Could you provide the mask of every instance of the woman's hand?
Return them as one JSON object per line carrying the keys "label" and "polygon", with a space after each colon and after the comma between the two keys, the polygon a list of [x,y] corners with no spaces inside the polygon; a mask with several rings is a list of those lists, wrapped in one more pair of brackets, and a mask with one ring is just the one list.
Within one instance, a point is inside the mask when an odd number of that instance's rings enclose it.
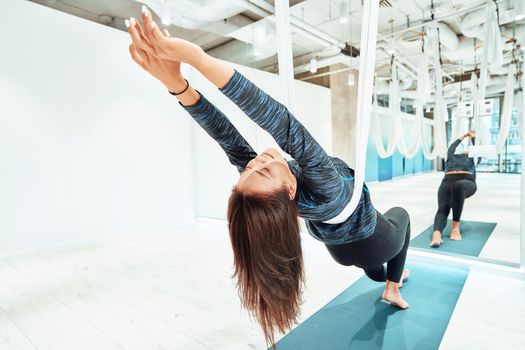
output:
{"label": "woman's hand", "polygon": [[[186,83],[180,71],[180,62],[160,59],[150,54],[138,46],[134,41],[129,47],[130,54],[135,62],[145,70],[164,84],[169,91],[176,92],[183,90],[186,84]],[[142,30],[136,21],[130,21],[127,25],[129,24],[128,29],[131,33],[132,29],[138,37],[144,37]],[[169,34],[166,29],[163,35],[169,38]]]}
{"label": "woman's hand", "polygon": [[196,67],[205,54],[203,50],[197,45],[185,40],[169,36],[166,31],[162,32],[152,18],[151,12],[143,5],[142,14],[143,27],[133,18],[126,22],[130,34],[136,49],[140,49],[144,51],[149,55],[161,59],[170,60],[187,63]]}
{"label": "woman's hand", "polygon": [[472,131],[470,131],[466,134],[471,138],[476,137],[476,132]]}
{"label": "woman's hand", "polygon": [[465,137],[469,137],[472,138],[476,136],[476,133],[474,131],[470,131],[466,133],[462,136],[462,139],[467,138]]}
{"label": "woman's hand", "polygon": [[132,43],[129,47],[130,53],[134,61],[145,70],[164,84],[169,91],[174,92],[178,92],[184,89],[186,85],[186,83],[180,71],[180,62],[174,61],[163,60],[150,55],[145,51],[134,46]]}
{"label": "woman's hand", "polygon": [[[153,67],[160,61],[168,61],[184,62],[191,65],[198,70],[211,82],[219,88],[223,88],[228,83],[235,72],[233,68],[223,62],[208,55],[198,46],[186,40],[171,37],[167,31],[162,32],[153,20],[150,11],[143,5],[142,15],[143,23],[143,27],[133,18],[125,21],[133,42],[133,46],[138,54],[139,59],[137,63],[145,61],[144,68],[166,84],[164,77],[170,72],[165,66],[164,62],[158,67]],[[194,99],[198,98],[198,94],[192,92]],[[180,68],[176,71],[180,74]]]}

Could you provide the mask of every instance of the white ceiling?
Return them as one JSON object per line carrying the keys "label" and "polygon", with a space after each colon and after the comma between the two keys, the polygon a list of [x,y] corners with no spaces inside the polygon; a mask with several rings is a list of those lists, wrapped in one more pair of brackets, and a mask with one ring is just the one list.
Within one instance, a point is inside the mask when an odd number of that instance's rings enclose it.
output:
{"label": "white ceiling", "polygon": [[[214,56],[235,62],[271,71],[276,71],[276,43],[272,1],[257,0],[32,0],[31,1],[124,30],[124,19],[133,16],[138,17],[143,2],[151,8],[159,21],[168,11],[173,24],[168,27],[172,35],[190,40],[200,45]],[[340,51],[347,43],[359,49],[361,27],[361,0],[291,0],[293,54],[296,72],[305,71],[311,58],[330,63],[339,60],[352,65]],[[396,55],[402,60],[405,70],[415,72],[420,44],[420,34],[423,30],[421,25],[431,19],[431,0],[387,0],[391,7],[380,7],[379,14],[377,66],[380,74],[386,73],[390,58],[387,48],[393,37],[396,41]],[[434,0],[435,18],[449,26],[453,35],[463,40],[461,26],[465,16],[484,7],[486,0]],[[474,68],[473,64],[469,65],[465,63],[473,60],[475,55],[480,56],[480,50],[475,51],[473,44],[461,52],[461,61],[453,61],[454,51],[447,57],[445,47],[443,58],[444,75],[451,77],[461,72]],[[503,33],[512,36],[512,28],[519,25],[523,28],[525,21],[515,22],[513,18],[517,2],[525,0],[497,0]],[[340,19],[345,13],[350,20],[342,25]],[[518,38],[518,45],[524,45],[525,38]],[[523,51],[516,49],[515,54],[523,56]],[[477,46],[482,47],[482,43],[478,39]]]}

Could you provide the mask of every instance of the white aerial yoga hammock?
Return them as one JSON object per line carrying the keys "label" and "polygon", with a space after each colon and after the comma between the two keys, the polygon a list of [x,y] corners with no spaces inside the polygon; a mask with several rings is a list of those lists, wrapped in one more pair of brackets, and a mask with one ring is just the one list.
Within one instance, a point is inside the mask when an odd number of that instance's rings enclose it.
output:
{"label": "white aerial yoga hammock", "polygon": [[413,158],[418,153],[423,136],[424,120],[423,110],[425,102],[430,98],[430,83],[428,77],[428,65],[424,56],[421,58],[418,70],[417,90],[416,107],[416,112],[411,135],[412,144],[410,148],[406,146],[402,125],[401,118],[399,118],[399,122],[400,134],[398,142],[398,149],[402,155],[408,158]]}
{"label": "white aerial yoga hammock", "polygon": [[447,147],[445,125],[446,120],[448,117],[446,106],[443,97],[443,87],[439,48],[439,42],[437,24],[435,21],[430,23],[428,32],[428,36],[433,55],[433,60],[435,75],[435,84],[436,88],[435,93],[434,120],[434,148],[432,152],[428,152],[428,146],[424,137],[423,152],[427,159],[432,159],[437,155],[445,159],[447,152]]}
{"label": "white aerial yoga hammock", "polygon": [[395,60],[392,60],[391,79],[389,86],[389,112],[392,122],[389,140],[386,149],[383,144],[381,127],[381,123],[379,121],[377,100],[377,96],[374,96],[374,106],[372,118],[373,118],[373,129],[375,133],[375,142],[378,155],[382,158],[386,158],[392,156],[396,149],[400,135],[401,123],[399,116],[400,105],[399,100],[399,86],[397,72],[397,66]]}
{"label": "white aerial yoga hammock", "polygon": [[[419,61],[418,70],[417,96],[416,103],[416,119],[420,119],[420,127],[421,133],[420,138],[422,145],[423,154],[425,158],[431,160],[436,158],[438,149],[435,145],[430,152],[431,145],[429,141],[425,136],[425,126],[423,112],[424,105],[431,98],[431,91],[429,71],[428,63],[423,53]],[[435,119],[433,122],[433,137],[436,141],[438,133]]]}
{"label": "white aerial yoga hammock", "polygon": [[505,143],[507,139],[511,124],[514,95],[515,76],[516,68],[515,64],[511,64],[508,72],[503,104],[502,113],[500,117],[500,128],[498,136],[496,143],[496,152],[501,153],[504,149]]}
{"label": "white aerial yoga hammock", "polygon": [[363,1],[362,29],[361,36],[360,65],[358,87],[357,118],[357,130],[355,160],[356,158],[354,187],[351,199],[347,206],[335,217],[323,223],[336,224],[344,222],[355,210],[359,203],[362,193],[365,176],[366,158],[366,153],[368,140],[372,103],[373,82],[375,67],[379,1]]}
{"label": "white aerial yoga hammock", "polygon": [[[477,75],[474,71],[471,75],[471,91],[473,106],[474,110],[473,111],[473,118],[475,118],[476,114],[476,109],[478,109],[479,96],[478,81]],[[472,129],[476,130],[476,125],[474,125],[474,127],[470,129],[472,130]],[[473,119],[473,123],[475,123],[475,119]]]}
{"label": "white aerial yoga hammock", "polygon": [[521,144],[523,144],[523,135],[522,130],[524,103],[524,93],[522,89],[517,95],[516,98],[517,121],[518,127],[518,132],[520,139]]}
{"label": "white aerial yoga hammock", "polygon": [[[390,86],[389,103],[389,112],[392,121],[391,128],[390,137],[387,148],[384,147],[382,138],[381,124],[379,121],[379,109],[377,103],[377,96],[374,96],[373,121],[373,127],[376,147],[378,154],[381,158],[386,158],[391,156],[397,148],[402,155],[408,158],[414,157],[419,150],[422,130],[423,118],[422,108],[424,103],[419,103],[416,107],[416,115],[411,135],[412,143],[411,147],[406,146],[403,131],[399,100],[399,88],[397,72],[397,65],[394,63],[392,67],[392,74]],[[418,94],[425,95],[425,90],[422,80],[418,80]],[[425,100],[429,98],[422,97],[421,100]]]}
{"label": "white aerial yoga hammock", "polygon": [[486,19],[485,23],[484,44],[483,53],[481,63],[479,84],[476,99],[474,99],[474,129],[478,135],[477,140],[477,145],[489,144],[491,140],[486,140],[483,133],[481,133],[481,120],[479,114],[479,108],[478,104],[485,99],[486,88],[488,76],[488,70],[489,64],[492,68],[499,67],[503,64],[503,49],[501,41],[501,34],[496,14],[496,6],[493,0],[487,0],[485,11]]}

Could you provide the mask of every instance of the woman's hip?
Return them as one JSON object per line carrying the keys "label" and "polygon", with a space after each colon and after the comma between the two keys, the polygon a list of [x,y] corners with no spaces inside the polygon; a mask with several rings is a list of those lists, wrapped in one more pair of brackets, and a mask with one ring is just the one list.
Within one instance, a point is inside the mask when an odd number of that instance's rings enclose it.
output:
{"label": "woman's hip", "polygon": [[381,265],[396,256],[402,248],[404,243],[407,228],[410,222],[408,214],[403,208],[396,207],[389,210],[384,214],[377,212],[377,222],[374,232],[369,236],[361,240],[340,245],[325,245],[333,258],[339,263],[346,266],[355,265],[359,267],[376,266]]}

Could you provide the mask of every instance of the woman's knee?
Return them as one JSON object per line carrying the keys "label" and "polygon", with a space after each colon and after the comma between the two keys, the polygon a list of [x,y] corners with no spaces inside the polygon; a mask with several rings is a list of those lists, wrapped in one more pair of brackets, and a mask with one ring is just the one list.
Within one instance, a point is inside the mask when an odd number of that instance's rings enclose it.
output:
{"label": "woman's knee", "polygon": [[394,207],[390,209],[389,209],[384,215],[392,219],[394,218],[399,219],[405,219],[410,220],[408,212],[402,207]]}
{"label": "woman's knee", "polygon": [[477,186],[474,182],[473,186],[471,186],[467,192],[466,198],[468,198],[475,194],[477,190]]}
{"label": "woman's knee", "polygon": [[364,268],[365,274],[371,279],[377,282],[382,282],[386,281],[386,274],[385,270],[383,266],[376,268]]}
{"label": "woman's knee", "polygon": [[387,216],[391,219],[398,225],[405,226],[403,227],[408,227],[410,224],[410,217],[408,213],[404,208],[400,207],[393,207],[387,212],[391,214],[391,215]]}

